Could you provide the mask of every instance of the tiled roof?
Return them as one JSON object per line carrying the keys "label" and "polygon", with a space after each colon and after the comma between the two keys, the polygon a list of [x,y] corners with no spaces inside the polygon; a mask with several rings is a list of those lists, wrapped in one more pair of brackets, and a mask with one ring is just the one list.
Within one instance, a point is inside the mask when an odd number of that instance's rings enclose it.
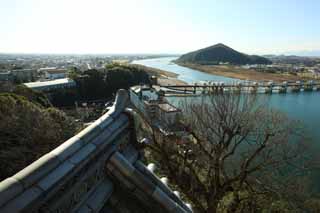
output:
{"label": "tiled roof", "polygon": [[157,213],[164,212],[192,212],[188,206],[168,187],[166,178],[160,179],[153,173],[154,169],[153,165],[146,166],[142,163],[140,151],[141,144],[135,139],[133,111],[126,109],[129,94],[124,90],[119,90],[115,103],[107,113],[79,133],[13,176],[0,183],[0,213],[25,212],[120,212],[136,213],[153,212]]}

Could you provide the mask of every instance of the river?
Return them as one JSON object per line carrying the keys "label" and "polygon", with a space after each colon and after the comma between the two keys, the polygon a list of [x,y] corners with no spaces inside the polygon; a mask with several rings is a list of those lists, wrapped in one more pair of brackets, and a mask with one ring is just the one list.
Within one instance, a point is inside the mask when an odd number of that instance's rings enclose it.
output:
{"label": "river", "polygon": [[[264,96],[263,99],[269,107],[271,107],[286,113],[290,118],[302,121],[305,126],[307,130],[307,134],[311,137],[311,139],[316,145],[320,147],[320,143],[318,143],[320,136],[320,93],[319,91],[312,92],[289,93],[283,94],[258,94]],[[228,83],[232,82],[239,81],[238,79],[229,78],[205,73],[193,69],[180,66],[171,62],[172,60],[177,59],[174,57],[168,57],[164,58],[147,59],[143,60],[133,61],[133,63],[147,66],[160,69],[178,74],[178,79],[182,80],[188,83],[192,83],[200,81],[205,81],[209,80],[216,81],[222,81]]]}

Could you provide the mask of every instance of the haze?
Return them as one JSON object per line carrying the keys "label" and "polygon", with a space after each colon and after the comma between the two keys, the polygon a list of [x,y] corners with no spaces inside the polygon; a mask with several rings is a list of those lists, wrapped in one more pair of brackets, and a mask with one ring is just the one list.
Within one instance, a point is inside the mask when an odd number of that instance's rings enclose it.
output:
{"label": "haze", "polygon": [[0,0],[0,52],[5,53],[183,53],[218,43],[224,43],[236,49],[250,54],[313,53],[320,49],[320,30],[318,26],[320,18],[320,2],[316,0],[306,0],[302,1],[294,0],[251,0],[243,1],[227,0],[221,1],[205,0],[201,1],[181,0],[161,0],[155,1],[141,0],[137,1],[129,0],[50,0]]}

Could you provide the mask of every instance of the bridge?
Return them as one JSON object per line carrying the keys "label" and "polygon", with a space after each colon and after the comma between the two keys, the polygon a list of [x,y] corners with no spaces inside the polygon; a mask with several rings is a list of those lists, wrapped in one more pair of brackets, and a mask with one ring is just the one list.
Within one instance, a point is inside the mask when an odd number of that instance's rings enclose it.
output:
{"label": "bridge", "polygon": [[185,213],[192,212],[190,205],[183,202],[180,198],[178,192],[172,190],[168,187],[167,178],[160,178],[154,174],[155,164],[144,165],[142,161],[142,148],[145,140],[137,141],[134,122],[136,114],[133,110],[128,108],[128,93],[124,90],[119,90],[114,104],[107,113],[79,133],[19,172],[0,183],[0,213],[27,212],[129,212],[157,212],[170,212]]}
{"label": "bridge", "polygon": [[184,85],[162,85],[160,86],[166,94],[192,94],[221,93],[228,92],[239,93],[243,92],[256,93],[275,93],[273,92],[280,93],[292,92],[311,91],[320,91],[320,82],[316,82],[312,81],[304,82],[296,81],[298,82],[285,82],[281,83],[267,82],[241,82],[226,84],[223,82],[207,82],[199,84],[196,83],[192,85],[188,84]]}

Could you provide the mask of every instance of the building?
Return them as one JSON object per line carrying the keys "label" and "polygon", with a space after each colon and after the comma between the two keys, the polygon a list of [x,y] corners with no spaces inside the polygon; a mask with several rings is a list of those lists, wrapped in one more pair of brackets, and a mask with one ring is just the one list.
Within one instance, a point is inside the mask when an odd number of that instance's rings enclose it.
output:
{"label": "building", "polygon": [[12,81],[20,83],[21,82],[28,82],[35,81],[36,78],[37,80],[37,71],[34,69],[16,69],[18,70],[14,70],[3,72],[0,73],[0,81]]}
{"label": "building", "polygon": [[8,72],[0,72],[0,82],[3,81],[1,82],[6,81],[12,81],[12,75],[10,71],[6,71]]}
{"label": "building", "polygon": [[49,67],[47,68],[40,68],[38,71],[44,75],[44,78],[47,79],[51,79],[51,80],[55,79],[59,79],[66,78],[67,76],[67,69],[60,69],[53,67]]}
{"label": "building", "polygon": [[153,123],[157,123],[164,127],[171,127],[177,124],[177,117],[181,114],[181,110],[172,105],[165,100],[161,94],[161,91],[157,91],[155,88],[146,86],[135,86],[130,88],[130,98],[131,102],[143,115],[148,120]]}
{"label": "building", "polygon": [[76,82],[71,79],[65,78],[61,79],[58,79],[50,81],[43,81],[27,83],[25,83],[23,84],[29,88],[40,91],[46,91],[46,92],[55,90],[59,89],[63,89],[75,87],[76,86]]}
{"label": "building", "polygon": [[320,68],[314,67],[308,70],[310,71],[310,72],[315,74],[319,74],[320,72]]}
{"label": "building", "polygon": [[19,82],[28,82],[35,81],[35,80],[37,77],[37,71],[34,69],[18,69],[16,70],[12,70],[11,73],[13,80]]}
{"label": "building", "polygon": [[158,103],[158,108],[157,112],[158,114],[157,116],[162,123],[171,124],[177,123],[176,122],[181,112],[181,110],[168,103],[160,103],[159,105]]}
{"label": "building", "polygon": [[133,104],[143,115],[149,119],[153,119],[155,115],[155,108],[159,98],[155,91],[151,90],[147,87],[139,86],[134,86],[130,88],[130,99]]}

